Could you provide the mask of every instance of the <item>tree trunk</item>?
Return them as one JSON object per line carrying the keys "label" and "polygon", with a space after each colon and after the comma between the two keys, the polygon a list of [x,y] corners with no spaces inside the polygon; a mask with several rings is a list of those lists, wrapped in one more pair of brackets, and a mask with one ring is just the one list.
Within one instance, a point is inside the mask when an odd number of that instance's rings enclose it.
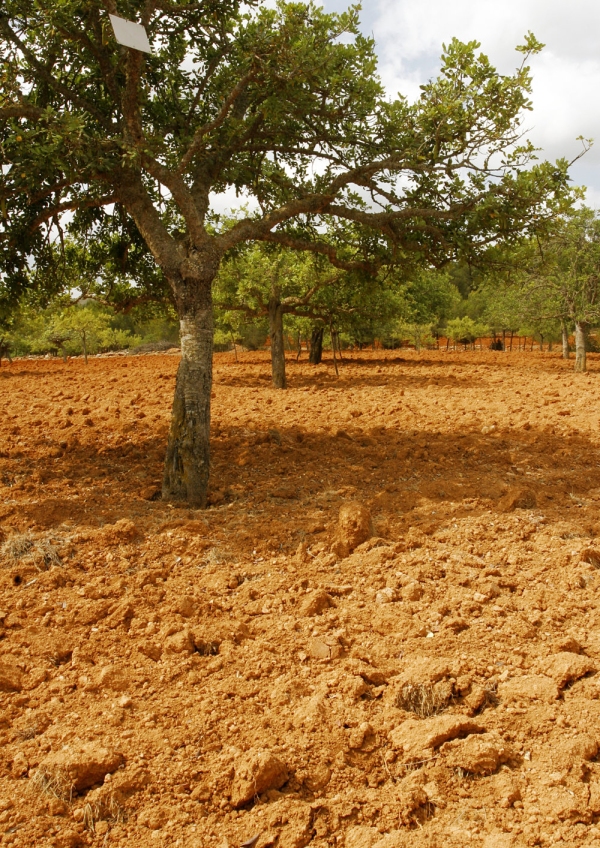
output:
{"label": "tree trunk", "polygon": [[283,308],[280,299],[279,293],[273,292],[269,301],[269,330],[271,346],[272,376],[273,384],[275,388],[282,389],[286,388],[285,358],[283,325]]}
{"label": "tree trunk", "polygon": [[84,357],[85,363],[88,364],[87,348],[86,341],[86,335],[85,330],[82,335],[82,342]]}
{"label": "tree trunk", "polygon": [[562,323],[561,327],[562,333],[562,357],[566,360],[570,358],[570,353],[569,334],[568,329],[566,323]]}
{"label": "tree trunk", "polygon": [[324,326],[314,328],[311,335],[309,360],[310,364],[316,365],[321,363],[322,357]]}
{"label": "tree trunk", "polygon": [[333,361],[336,374],[339,378],[339,371],[336,356],[336,332],[331,324],[330,326],[330,334],[332,346]]}
{"label": "tree trunk", "polygon": [[163,478],[162,493],[164,499],[186,501],[192,506],[204,508],[207,503],[210,462],[210,404],[212,385],[213,334],[213,316],[211,290],[211,281],[193,281],[198,284],[191,298],[179,307],[180,314],[181,360],[178,368]]}
{"label": "tree trunk", "polygon": [[586,325],[582,322],[577,322],[575,325],[575,351],[576,355],[575,364],[575,370],[583,372],[587,371],[586,354]]}
{"label": "tree trunk", "polygon": [[512,353],[513,345],[513,341],[514,331],[511,330],[510,333],[511,333],[510,338],[510,345],[509,349]]}

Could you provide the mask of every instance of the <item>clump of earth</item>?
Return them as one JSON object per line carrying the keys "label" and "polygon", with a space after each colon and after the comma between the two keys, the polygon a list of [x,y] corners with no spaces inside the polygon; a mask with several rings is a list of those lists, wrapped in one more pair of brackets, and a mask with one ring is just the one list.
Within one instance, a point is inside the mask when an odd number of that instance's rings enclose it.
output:
{"label": "clump of earth", "polygon": [[529,352],[372,352],[346,354],[337,379],[332,364],[288,363],[289,390],[279,392],[270,386],[268,353],[216,355],[211,504],[204,512],[160,501],[160,479],[178,356],[167,354],[69,361],[18,360],[0,369],[4,416],[0,449],[0,844],[15,846],[151,846],[279,848],[518,848],[528,846],[600,846],[600,664],[599,361],[592,353],[588,374],[577,374],[556,354]]}

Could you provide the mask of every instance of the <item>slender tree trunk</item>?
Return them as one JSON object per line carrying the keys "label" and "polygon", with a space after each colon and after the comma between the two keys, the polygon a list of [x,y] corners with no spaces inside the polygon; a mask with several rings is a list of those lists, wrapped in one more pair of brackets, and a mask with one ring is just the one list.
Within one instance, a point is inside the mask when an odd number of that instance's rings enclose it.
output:
{"label": "slender tree trunk", "polygon": [[82,343],[85,363],[88,364],[87,348],[86,341],[86,335],[85,330],[82,335]]}
{"label": "slender tree trunk", "polygon": [[213,336],[213,313],[210,279],[187,281],[187,297],[181,298],[178,304],[181,344],[181,360],[178,368],[170,429],[166,454],[162,490],[163,499],[185,501],[192,506],[204,508],[207,503],[210,462],[210,405],[212,385]]}
{"label": "slender tree trunk", "polygon": [[272,377],[274,387],[280,389],[286,389],[285,356],[283,326],[283,308],[280,299],[279,292],[272,292],[268,307],[269,311],[269,330],[271,345]]}
{"label": "slender tree trunk", "polygon": [[570,358],[570,352],[569,335],[568,328],[565,322],[561,322],[562,340],[562,357],[566,360]]}
{"label": "slender tree trunk", "polygon": [[314,328],[311,335],[309,360],[310,364],[316,365],[321,363],[322,357],[324,326]]}
{"label": "slender tree trunk", "polygon": [[302,333],[298,332],[297,349],[297,354],[296,361],[299,361],[302,351],[302,339],[301,334]]}
{"label": "slender tree trunk", "polygon": [[510,350],[512,353],[513,345],[513,340],[514,332],[511,330],[509,351]]}
{"label": "slender tree trunk", "polygon": [[576,356],[575,361],[575,370],[583,372],[587,371],[586,354],[586,334],[587,326],[582,322],[577,322],[575,325],[575,352]]}
{"label": "slender tree trunk", "polygon": [[543,341],[544,337],[541,333],[540,335],[540,351],[543,352]]}
{"label": "slender tree trunk", "polygon": [[339,372],[336,355],[336,332],[331,324],[330,327],[330,334],[332,346],[332,350],[334,366],[336,374],[339,378]]}

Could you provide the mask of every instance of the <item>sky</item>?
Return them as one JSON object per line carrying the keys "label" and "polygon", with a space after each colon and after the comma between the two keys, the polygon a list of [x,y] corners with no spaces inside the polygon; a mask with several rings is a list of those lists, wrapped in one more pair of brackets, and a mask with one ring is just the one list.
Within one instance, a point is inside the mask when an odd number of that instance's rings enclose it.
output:
{"label": "sky", "polygon": [[[588,188],[586,204],[600,209],[600,3],[595,0],[496,0],[364,0],[361,15],[363,33],[375,37],[381,79],[391,96],[401,92],[411,100],[419,95],[419,85],[436,76],[443,44],[456,37],[463,41],[476,40],[495,66],[503,73],[511,73],[523,57],[513,49],[523,42],[525,34],[530,30],[546,46],[542,53],[530,58],[533,80],[532,98],[534,110],[526,115],[525,126],[533,143],[543,151],[539,156],[552,160],[561,157],[572,159],[582,150],[577,137],[595,138],[598,142],[570,171],[573,181]],[[320,0],[327,11],[342,11],[350,4],[341,0]]]}

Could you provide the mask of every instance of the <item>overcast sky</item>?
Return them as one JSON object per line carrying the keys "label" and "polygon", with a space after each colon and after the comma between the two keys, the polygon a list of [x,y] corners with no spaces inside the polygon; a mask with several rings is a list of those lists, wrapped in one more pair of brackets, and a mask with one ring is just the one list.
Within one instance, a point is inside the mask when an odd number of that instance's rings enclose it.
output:
{"label": "overcast sky", "polygon": [[[527,115],[526,126],[531,128],[530,137],[537,146],[543,148],[544,158],[575,157],[582,147],[576,139],[579,135],[595,138],[598,144],[570,170],[575,183],[588,186],[587,204],[600,208],[600,2],[593,0],[505,0],[452,0],[364,0],[361,16],[364,32],[374,36],[380,61],[380,76],[391,94],[402,93],[411,98],[418,96],[420,84],[437,75],[442,45],[455,36],[464,41],[476,39],[494,64],[504,73],[512,72],[522,57],[513,49],[530,29],[547,47],[532,59],[534,112]],[[321,0],[328,11],[341,11],[350,5],[343,0]]]}

